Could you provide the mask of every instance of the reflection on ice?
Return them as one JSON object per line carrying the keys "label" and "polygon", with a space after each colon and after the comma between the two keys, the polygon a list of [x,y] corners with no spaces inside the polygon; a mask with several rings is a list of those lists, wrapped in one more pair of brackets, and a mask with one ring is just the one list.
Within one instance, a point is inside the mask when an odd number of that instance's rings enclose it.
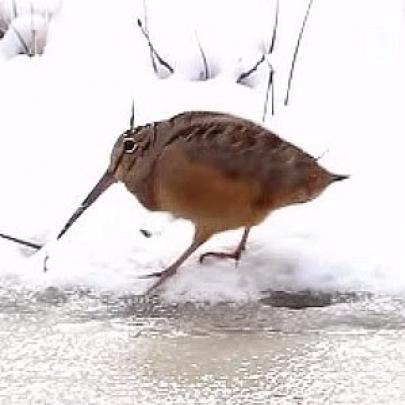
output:
{"label": "reflection on ice", "polygon": [[[105,404],[114,401],[124,405],[129,404],[171,403],[176,404],[225,403],[231,399],[233,404],[252,403],[296,404],[309,403],[352,403],[354,397],[359,404],[385,404],[402,403],[405,399],[405,382],[404,351],[405,303],[402,298],[373,297],[366,294],[337,294],[329,296],[306,292],[290,293],[271,292],[261,302],[206,304],[173,304],[162,302],[158,296],[147,298],[136,296],[95,295],[88,291],[44,290],[40,292],[0,289],[0,336],[1,342],[0,403],[25,404],[28,397],[35,403],[59,403],[62,396],[67,403]],[[287,308],[297,306],[300,301],[301,310]]]}

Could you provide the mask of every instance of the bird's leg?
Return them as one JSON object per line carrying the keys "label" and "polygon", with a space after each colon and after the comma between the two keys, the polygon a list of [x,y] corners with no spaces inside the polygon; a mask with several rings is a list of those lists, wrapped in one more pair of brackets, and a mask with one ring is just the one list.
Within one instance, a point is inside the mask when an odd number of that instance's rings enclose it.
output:
{"label": "bird's leg", "polygon": [[219,258],[229,258],[233,259],[237,262],[239,261],[241,254],[246,248],[246,244],[251,227],[246,227],[243,234],[242,238],[238,246],[235,251],[231,253],[223,252],[207,252],[201,255],[199,259],[200,263],[202,263],[206,257],[211,256],[213,256]]}
{"label": "bird's leg", "polygon": [[153,290],[159,286],[168,278],[175,274],[177,270],[186,259],[199,247],[211,236],[211,233],[209,234],[201,232],[197,229],[192,243],[188,248],[174,263],[164,270],[160,272],[156,272],[148,275],[142,278],[159,277],[158,281],[153,284],[146,292],[147,295]]}

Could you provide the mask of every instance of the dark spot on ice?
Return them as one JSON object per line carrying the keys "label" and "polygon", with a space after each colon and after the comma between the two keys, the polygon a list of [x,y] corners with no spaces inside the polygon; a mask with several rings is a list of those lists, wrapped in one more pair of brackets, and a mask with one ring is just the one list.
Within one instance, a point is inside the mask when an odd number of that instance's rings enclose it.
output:
{"label": "dark spot on ice", "polygon": [[274,307],[283,307],[296,310],[309,308],[312,307],[324,307],[337,304],[351,302],[356,300],[356,295],[353,293],[333,293],[313,291],[306,290],[308,291],[287,292],[289,291],[269,291],[270,294],[260,300],[262,304]]}

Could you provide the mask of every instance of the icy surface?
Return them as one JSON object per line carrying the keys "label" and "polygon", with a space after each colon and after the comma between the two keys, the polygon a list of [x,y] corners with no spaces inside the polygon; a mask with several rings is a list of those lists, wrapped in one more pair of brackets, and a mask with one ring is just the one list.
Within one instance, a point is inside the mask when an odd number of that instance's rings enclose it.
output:
{"label": "icy surface", "polygon": [[[20,55],[0,63],[1,113],[0,166],[1,201],[0,231],[47,245],[49,273],[42,273],[43,250],[37,254],[0,239],[0,278],[2,285],[40,290],[50,286],[65,288],[84,286],[98,292],[109,290],[119,295],[127,292],[142,293],[148,284],[137,276],[162,269],[176,259],[192,239],[192,224],[160,214],[149,213],[120,185],[113,186],[74,226],[59,243],[51,242],[59,229],[105,170],[114,140],[128,126],[131,102],[134,97],[136,124],[168,117],[183,110],[202,109],[225,111],[261,121],[268,69],[264,63],[248,87],[234,83],[239,74],[251,67],[269,43],[274,19],[274,2],[256,0],[251,2],[231,1],[216,2],[156,1],[147,3],[147,25],[154,45],[175,70],[175,74],[163,80],[154,76],[147,45],[136,24],[136,18],[144,19],[143,3],[68,0],[49,25],[49,41],[43,56],[30,58]],[[252,232],[247,251],[236,269],[233,262],[208,260],[201,266],[195,255],[183,265],[178,274],[161,289],[162,298],[170,302],[187,301],[256,301],[264,290],[284,290],[359,291],[404,294],[402,243],[404,239],[404,199],[401,187],[405,162],[402,156],[404,88],[404,3],[400,1],[315,1],[301,46],[288,107],[283,106],[290,62],[307,3],[297,0],[281,3],[278,38],[272,60],[275,67],[276,115],[268,114],[265,125],[313,155],[329,150],[320,162],[331,171],[352,175],[350,180],[333,186],[313,203],[281,210]],[[214,249],[232,250],[241,236],[241,230],[217,236],[201,248],[201,252]],[[213,78],[199,82],[203,68],[197,37],[205,52]],[[151,230],[152,238],[146,238],[139,232],[141,228]]]}
{"label": "icy surface", "polygon": [[[106,295],[101,299],[85,293],[61,294],[51,289],[40,294],[20,294],[0,289],[0,334],[1,342],[0,387],[0,404],[24,405],[29,404],[103,404],[118,403],[123,405],[178,404],[273,404],[280,405],[323,404],[401,404],[405,401],[404,330],[404,299],[369,298],[365,296],[345,302],[337,295],[337,305],[328,306],[324,297],[311,298],[300,295],[246,304],[197,305],[193,304],[162,304],[157,300],[143,301],[133,296],[117,298]],[[301,311],[285,308],[291,300],[314,306]]]}

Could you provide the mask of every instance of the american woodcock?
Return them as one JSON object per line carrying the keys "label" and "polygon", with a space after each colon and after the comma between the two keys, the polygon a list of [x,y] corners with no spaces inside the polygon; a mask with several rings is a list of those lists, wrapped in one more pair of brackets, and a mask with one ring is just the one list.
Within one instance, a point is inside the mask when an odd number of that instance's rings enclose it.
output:
{"label": "american woodcock", "polygon": [[174,274],[182,263],[199,247],[216,233],[244,227],[244,234],[234,253],[210,252],[200,255],[200,261],[209,256],[239,260],[241,253],[245,248],[250,228],[259,224],[274,210],[290,205],[309,201],[317,197],[333,182],[345,179],[349,176],[333,174],[321,167],[315,158],[261,126],[251,121],[225,113],[196,111],[179,114],[169,119],[134,128],[133,123],[130,129],[119,136],[113,148],[109,167],[96,185],[59,234],[58,240],[82,213],[114,182],[123,182],[127,189],[148,209],[154,211],[166,211],[178,217],[190,220],[196,226],[192,243],[176,261],[164,270],[149,275],[159,277],[149,291],[161,284],[166,278]]}

